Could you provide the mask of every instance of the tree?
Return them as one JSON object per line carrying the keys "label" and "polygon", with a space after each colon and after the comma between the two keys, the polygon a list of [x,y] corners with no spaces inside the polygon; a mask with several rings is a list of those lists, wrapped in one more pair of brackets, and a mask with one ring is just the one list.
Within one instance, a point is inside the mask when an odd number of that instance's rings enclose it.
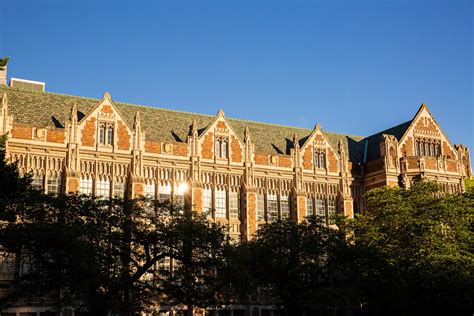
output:
{"label": "tree", "polygon": [[226,261],[225,256],[228,244],[223,226],[210,220],[204,215],[187,209],[174,211],[166,228],[166,238],[168,255],[177,264],[172,271],[162,272],[158,280],[162,285],[162,290],[169,302],[177,305],[184,304],[187,308],[188,315],[192,315],[195,307],[207,307],[218,303],[222,290],[225,286],[220,275]]}
{"label": "tree", "polygon": [[5,58],[0,58],[0,71],[4,70],[6,66],[7,65],[10,58],[8,57],[3,57]]}
{"label": "tree", "polygon": [[472,238],[474,207],[474,199],[471,193],[449,195],[443,194],[437,184],[428,182],[414,183],[412,189],[390,188],[386,187],[369,191],[367,213],[348,223],[348,227],[353,230],[352,241],[361,252],[374,254],[365,269],[361,269],[357,273],[362,276],[361,290],[365,292],[367,308],[380,313],[391,311],[397,314],[433,311],[451,313],[472,311],[474,294],[473,283],[474,260]]}
{"label": "tree", "polygon": [[266,289],[274,293],[273,298],[266,298],[270,302],[275,302],[286,310],[289,315],[301,315],[315,310],[342,305],[347,305],[348,295],[334,285],[344,282],[342,270],[339,265],[342,261],[343,254],[348,253],[350,245],[347,244],[344,232],[328,227],[320,219],[312,217],[301,223],[285,220],[268,224],[259,229],[256,239],[243,246],[244,260],[251,258],[252,264],[247,266],[252,270],[250,280],[257,280],[256,288]]}

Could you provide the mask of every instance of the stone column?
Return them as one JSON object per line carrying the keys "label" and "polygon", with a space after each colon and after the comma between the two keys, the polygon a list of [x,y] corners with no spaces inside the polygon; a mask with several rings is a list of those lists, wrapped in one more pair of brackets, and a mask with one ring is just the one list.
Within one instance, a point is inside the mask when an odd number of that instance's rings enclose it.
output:
{"label": "stone column", "polygon": [[255,188],[244,185],[241,195],[241,206],[242,211],[241,218],[241,229],[242,241],[248,241],[252,239],[257,229],[256,216],[257,192]]}

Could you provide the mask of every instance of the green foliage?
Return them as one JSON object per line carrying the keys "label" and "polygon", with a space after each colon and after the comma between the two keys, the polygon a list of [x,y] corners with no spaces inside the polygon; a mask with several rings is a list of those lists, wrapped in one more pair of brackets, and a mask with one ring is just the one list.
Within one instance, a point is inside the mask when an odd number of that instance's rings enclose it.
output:
{"label": "green foliage", "polygon": [[402,309],[412,311],[446,307],[452,309],[468,309],[472,304],[474,278],[471,273],[474,269],[473,241],[472,235],[474,208],[474,201],[469,194],[444,195],[436,183],[418,182],[409,190],[388,187],[372,190],[368,194],[368,207],[366,215],[357,218],[347,225],[353,230],[352,241],[361,252],[375,254],[376,259],[368,261],[367,270],[358,272],[366,275],[365,286],[361,288],[369,305],[394,311]]}
{"label": "green foliage", "polygon": [[8,57],[3,57],[5,58],[0,58],[0,71],[3,70],[4,70],[5,66],[9,63],[7,62],[11,59]]}

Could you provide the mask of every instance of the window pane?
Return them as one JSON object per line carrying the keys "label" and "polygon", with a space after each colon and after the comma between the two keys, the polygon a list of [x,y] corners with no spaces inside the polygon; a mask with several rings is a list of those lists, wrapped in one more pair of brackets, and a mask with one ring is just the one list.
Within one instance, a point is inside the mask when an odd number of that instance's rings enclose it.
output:
{"label": "window pane", "polygon": [[44,178],[42,175],[38,175],[34,174],[32,178],[32,182],[31,185],[34,189],[43,191],[44,189]]}
{"label": "window pane", "polygon": [[229,208],[230,218],[234,218],[235,219],[239,218],[239,197],[237,192],[230,192],[229,195]]}
{"label": "window pane", "polygon": [[313,216],[314,214],[314,210],[313,199],[310,197],[308,197],[306,201],[307,202],[306,209],[306,216]]}
{"label": "window pane", "polygon": [[328,212],[329,218],[331,223],[334,223],[334,219],[336,215],[336,200],[334,198],[330,198],[328,202]]}
{"label": "window pane", "polygon": [[104,136],[105,131],[105,127],[103,126],[99,126],[99,143],[101,144],[105,144],[105,134]]}
{"label": "window pane", "polygon": [[47,192],[53,194],[57,194],[61,192],[61,177],[57,176],[50,176],[49,178],[48,176],[47,187]]}
{"label": "window pane", "polygon": [[107,144],[111,145],[113,142],[113,127],[108,127],[107,130]]}
{"label": "window pane", "polygon": [[288,196],[282,196],[280,197],[281,213],[281,218],[284,219],[289,219],[290,217],[289,198]]}
{"label": "window pane", "polygon": [[220,140],[216,140],[215,143],[215,156],[217,157],[221,157],[221,142]]}
{"label": "window pane", "polygon": [[114,182],[114,197],[119,198],[124,198],[125,196],[125,183],[123,182],[118,181]]}
{"label": "window pane", "polygon": [[325,206],[325,201],[322,199],[318,198],[317,200],[316,198],[316,215],[324,218],[326,217]]}
{"label": "window pane", "polygon": [[144,196],[147,198],[151,199],[155,199],[155,184],[153,183],[149,184],[145,184],[144,192]]}
{"label": "window pane", "polygon": [[212,208],[212,190],[207,188],[203,190],[203,211],[209,213],[209,215],[213,215],[210,212]]}
{"label": "window pane", "polygon": [[278,219],[278,203],[277,196],[275,195],[268,195],[267,198],[267,209],[268,207],[267,218],[268,222],[270,222],[274,221]]}
{"label": "window pane", "polygon": [[215,217],[218,218],[225,218],[226,216],[226,191],[222,190],[216,190],[215,193]]}
{"label": "window pane", "polygon": [[89,195],[92,194],[93,190],[93,182],[92,178],[82,177],[81,176],[80,182],[80,186],[79,191],[81,194],[85,194]]}
{"label": "window pane", "polygon": [[262,194],[257,194],[257,206],[256,204],[257,210],[257,219],[258,221],[262,221],[265,220],[265,210],[264,199],[264,195]]}
{"label": "window pane", "polygon": [[221,151],[222,151],[221,156],[223,158],[227,158],[228,145],[227,141],[222,141],[222,145],[220,146],[222,146]]}
{"label": "window pane", "polygon": [[96,196],[100,197],[101,198],[109,198],[110,196],[110,181],[106,179],[107,180],[98,180],[96,186],[97,184],[96,192]]}
{"label": "window pane", "polygon": [[159,202],[162,203],[170,202],[171,198],[171,186],[169,183],[165,183],[167,184],[160,185],[158,191],[159,196],[158,197]]}

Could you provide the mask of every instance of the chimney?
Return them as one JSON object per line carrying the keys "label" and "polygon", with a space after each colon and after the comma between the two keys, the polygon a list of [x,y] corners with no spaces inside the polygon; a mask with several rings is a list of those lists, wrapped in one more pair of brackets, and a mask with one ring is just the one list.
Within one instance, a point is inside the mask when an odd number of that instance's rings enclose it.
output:
{"label": "chimney", "polygon": [[10,58],[6,57],[4,58],[0,58],[0,85],[6,85],[7,79],[7,66],[9,59]]}

